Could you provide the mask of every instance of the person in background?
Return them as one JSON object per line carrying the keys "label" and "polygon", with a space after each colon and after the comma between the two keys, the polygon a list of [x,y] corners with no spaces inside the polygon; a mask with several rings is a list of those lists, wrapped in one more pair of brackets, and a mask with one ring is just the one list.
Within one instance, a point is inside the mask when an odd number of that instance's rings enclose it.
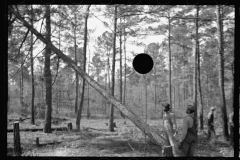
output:
{"label": "person in background", "polygon": [[173,148],[173,153],[175,156],[175,151],[174,147],[176,147],[176,142],[174,136],[174,134],[177,130],[177,125],[174,113],[173,114],[170,110],[170,104],[168,103],[164,103],[162,104],[164,113],[163,116],[163,125],[165,137],[167,138],[168,144],[172,146]]}
{"label": "person in background", "polygon": [[233,112],[229,114],[229,120],[228,118],[229,122],[229,128],[230,138],[231,144],[234,148],[234,112]]}
{"label": "person in background", "polygon": [[197,118],[195,117],[194,116],[195,109],[193,105],[188,105],[188,106],[186,110],[187,116],[183,118],[183,123],[181,135],[178,147],[181,149],[184,155],[183,156],[189,157],[193,157],[194,155],[195,148],[197,140]]}
{"label": "person in background", "polygon": [[210,111],[207,118],[208,118],[207,124],[208,126],[208,141],[211,137],[211,133],[213,132],[215,137],[214,121],[214,113],[215,109],[216,108],[212,107],[211,106]]}

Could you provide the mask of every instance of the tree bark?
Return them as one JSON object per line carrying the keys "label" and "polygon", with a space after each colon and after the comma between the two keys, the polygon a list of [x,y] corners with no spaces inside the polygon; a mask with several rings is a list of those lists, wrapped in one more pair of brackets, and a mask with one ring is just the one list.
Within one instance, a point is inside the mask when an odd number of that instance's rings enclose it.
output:
{"label": "tree bark", "polygon": [[171,93],[172,95],[171,90],[171,43],[170,38],[171,40],[170,34],[171,30],[170,15],[167,16],[169,16],[168,19],[168,32],[169,30],[168,35],[168,40],[169,54],[169,103],[171,107],[170,110],[173,110],[171,109],[172,107],[172,102]]}
{"label": "tree bark", "polygon": [[21,68],[20,83],[20,100],[21,108],[24,109],[23,94],[23,86],[24,88],[23,83],[23,73],[24,63],[23,54],[21,54],[21,61],[22,65],[21,63]]}
{"label": "tree bark", "polygon": [[[123,104],[126,105],[126,92],[127,94],[126,85],[127,85],[126,80],[126,41],[125,28],[124,29],[124,93]],[[124,118],[125,120],[125,115]]]}
{"label": "tree bark", "polygon": [[165,148],[164,146],[162,153],[163,157],[174,157],[173,154],[172,146],[166,146]]}
{"label": "tree bark", "polygon": [[[31,31],[31,52],[30,56],[31,60],[31,81],[32,93],[31,97],[32,95],[31,100],[31,124],[35,124],[35,112],[34,107],[35,109],[34,104],[35,92],[34,77],[34,70],[33,65],[34,67],[33,60],[33,34]],[[32,4],[31,7],[31,24],[33,27],[33,19],[34,17]]]}
{"label": "tree bark", "polygon": [[13,124],[14,138],[14,152],[15,156],[21,156],[22,152],[21,147],[19,128],[19,122],[14,122]]}
{"label": "tree bark", "polygon": [[[45,80],[46,90],[46,96],[45,100],[46,104],[45,115],[44,132],[45,133],[51,133],[51,123],[52,105],[52,79],[50,67],[50,61],[51,49],[48,45],[46,46],[45,57],[44,75]],[[51,42],[51,29],[50,12],[50,5],[48,5],[45,7],[46,11],[46,40],[49,42]]]}
{"label": "tree bark", "polygon": [[118,109],[131,121],[141,130],[147,134],[157,145],[162,146],[166,146],[167,142],[165,137],[163,137],[157,129],[153,127],[151,127],[132,111],[127,107],[122,104],[113,96],[103,89],[103,87],[99,84],[91,77],[87,74],[72,60],[61,51],[54,46],[48,39],[44,38],[42,34],[41,34],[25,21],[16,11],[12,10],[11,11],[23,24],[25,26],[32,32],[56,54],[66,63],[72,68],[76,71],[95,89],[112,104]]}
{"label": "tree bark", "polygon": [[[194,74],[193,78],[194,76],[193,85],[194,83],[193,88],[193,100],[195,108],[194,116],[197,118],[197,79],[198,81],[197,72],[198,71],[197,68],[198,64],[197,64],[198,48],[199,47],[198,40],[198,19],[195,19],[195,28],[196,26],[195,34],[196,38],[195,36],[195,49],[193,50],[195,55],[194,56]],[[199,7],[200,6],[196,5],[196,14],[198,18],[199,12]]]}
{"label": "tree bark", "polygon": [[[87,119],[91,118],[90,117],[90,112],[89,99],[90,95],[89,97],[89,83],[88,86],[88,101],[87,114]],[[89,57],[88,70],[88,74],[89,74],[90,60],[90,49],[89,52]]]}
{"label": "tree bark", "polygon": [[229,138],[228,129],[228,122],[226,108],[225,94],[224,85],[224,49],[223,45],[224,41],[223,32],[223,23],[221,19],[223,16],[221,10],[222,9],[220,5],[218,5],[217,8],[217,19],[218,37],[217,41],[218,40],[219,57],[218,61],[219,59],[219,79],[220,97],[220,103],[222,115],[222,125],[224,138],[227,139]]}
{"label": "tree bark", "polygon": [[[92,5],[88,5],[86,12],[85,20],[85,24],[84,39],[84,45],[83,49],[84,55],[84,60],[83,71],[86,72],[86,58],[87,42],[87,23],[89,14],[89,10],[91,6]],[[82,90],[81,99],[79,109],[78,107],[77,115],[76,124],[77,130],[80,130],[80,123],[81,117],[83,106],[84,99],[85,87],[85,80],[83,77]]]}
{"label": "tree bark", "polygon": [[154,85],[154,107],[156,112],[157,100],[157,98],[156,93],[157,95],[156,90],[156,82],[157,84],[156,75],[156,67],[154,64],[154,82],[155,80]]}
{"label": "tree bark", "polygon": [[[74,21],[75,19],[74,26],[74,49],[75,57],[75,61],[76,65],[78,63],[77,48],[77,44],[76,40],[77,40],[76,36],[77,20],[77,15],[75,12],[74,17]],[[78,101],[79,93],[79,77],[77,73],[78,72],[75,72],[76,84],[76,88],[75,103],[75,113],[77,113],[78,107],[78,103],[79,99]]]}
{"label": "tree bark", "polygon": [[203,107],[204,109],[203,100],[201,88],[201,75],[200,70],[201,72],[200,67],[200,57],[199,46],[198,49],[198,84],[199,94],[201,106],[200,118],[199,116],[200,120],[200,129],[203,130]]}
{"label": "tree bark", "polygon": [[[120,95],[120,102],[123,103],[122,90],[122,29],[120,29],[120,83],[119,87]],[[121,117],[125,118],[124,117],[124,116],[120,111]],[[121,17],[120,19],[120,26],[121,24]]]}
{"label": "tree bark", "polygon": [[[117,5],[115,5],[114,23],[114,29],[113,44],[113,52],[112,67],[112,85],[111,92],[112,96],[114,96],[114,92],[115,78],[115,58],[116,50],[115,52],[116,48],[116,36],[117,20]],[[109,125],[109,131],[112,132],[114,131],[113,123],[114,119],[114,107],[112,103],[110,112]]]}

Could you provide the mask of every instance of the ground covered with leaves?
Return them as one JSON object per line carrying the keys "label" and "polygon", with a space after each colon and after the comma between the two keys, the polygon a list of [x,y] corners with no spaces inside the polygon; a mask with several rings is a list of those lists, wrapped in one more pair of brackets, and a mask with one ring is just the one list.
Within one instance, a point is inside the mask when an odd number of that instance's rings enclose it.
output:
{"label": "ground covered with leaves", "polygon": [[[83,119],[81,122],[81,131],[77,132],[76,130],[68,131],[54,131],[48,134],[41,131],[35,132],[20,132],[22,150],[23,152],[22,156],[77,156],[118,157],[161,157],[162,155],[160,147],[149,142],[148,136],[145,140],[145,135],[131,122],[127,120],[119,119],[115,120],[117,128],[115,128],[115,132],[109,132],[107,124],[109,120],[99,119]],[[199,141],[196,147],[196,151],[195,153],[196,157],[233,157],[233,149],[228,142],[224,141],[219,135],[222,130],[216,129],[217,134],[216,138],[211,141],[206,141],[206,131],[199,131]],[[7,135],[7,148],[8,152],[7,155],[12,156],[13,155],[13,133],[9,132]],[[29,119],[23,122],[20,122],[20,129],[37,127],[34,125],[30,125]],[[158,127],[160,129],[162,124],[161,120],[149,120],[148,123],[152,126]],[[72,122],[74,129],[75,127],[75,120],[74,119],[63,122],[60,126],[66,126],[67,122]],[[37,128],[42,128],[43,124],[43,120],[37,120],[38,125]],[[36,146],[36,137],[39,137],[40,146]],[[12,128],[12,124],[10,122],[7,127]],[[180,127],[181,125],[181,120],[177,120]]]}

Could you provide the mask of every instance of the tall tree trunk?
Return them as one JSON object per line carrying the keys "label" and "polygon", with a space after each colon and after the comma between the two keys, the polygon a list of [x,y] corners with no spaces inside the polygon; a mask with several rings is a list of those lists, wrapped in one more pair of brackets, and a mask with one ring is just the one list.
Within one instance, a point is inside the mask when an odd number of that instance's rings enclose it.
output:
{"label": "tall tree trunk", "polygon": [[[119,87],[120,95],[120,102],[123,103],[122,90],[122,85],[123,87],[122,82],[122,29],[120,29],[120,65],[119,63],[120,67],[120,83]],[[125,118],[124,117],[124,116],[120,111],[121,117]],[[121,17],[120,19],[120,26],[121,24]]]}
{"label": "tall tree trunk", "polygon": [[156,90],[156,81],[157,83],[156,76],[156,66],[154,66],[154,108],[156,112],[157,100],[157,98],[156,93],[157,95]]}
{"label": "tall tree trunk", "polygon": [[219,72],[219,78],[220,96],[220,103],[222,115],[222,125],[224,138],[227,139],[229,138],[228,129],[228,124],[226,108],[225,94],[224,87],[224,49],[223,45],[224,41],[223,32],[223,24],[222,20],[221,20],[223,16],[221,11],[222,9],[222,8],[219,4],[217,7],[217,19],[218,37],[218,42],[219,48],[218,46],[219,52]]}
{"label": "tall tree trunk", "polygon": [[[52,105],[52,80],[50,66],[50,61],[51,49],[47,44],[45,54],[45,62],[44,73],[46,89],[46,96],[45,100],[46,104],[45,115],[44,132],[45,133],[51,133],[51,123]],[[46,8],[46,38],[50,43],[51,41],[51,29],[50,12],[50,5],[48,5],[44,8]]]}
{"label": "tall tree trunk", "polygon": [[[56,88],[57,92],[57,103],[56,114],[58,114],[59,110],[59,95],[60,89],[59,91],[60,85],[59,86],[60,81],[58,79],[57,82],[57,90]],[[61,21],[60,19],[59,24],[58,37],[59,43],[59,47],[58,47],[60,51],[61,46],[60,48],[61,44],[61,33],[60,35],[61,27]],[[57,69],[58,71],[59,65],[59,57],[58,55]]]}
{"label": "tall tree trunk", "polygon": [[173,104],[172,108],[175,108],[176,106],[176,100],[175,89],[175,85],[173,83]]}
{"label": "tall tree trunk", "polygon": [[[172,95],[171,90],[171,43],[170,39],[171,39],[170,35],[171,29],[170,15],[167,16],[169,16],[168,19],[168,41],[169,55],[169,103],[172,109],[172,102],[171,93]],[[171,108],[170,110],[172,110]]]}
{"label": "tall tree trunk", "polygon": [[203,94],[202,96],[201,85],[201,75],[200,70],[201,72],[200,65],[200,57],[199,46],[198,49],[198,84],[199,94],[201,106],[200,118],[199,116],[200,120],[200,129],[203,130],[203,107],[204,109],[203,100],[203,96],[202,98]]}
{"label": "tall tree trunk", "polygon": [[[89,14],[89,10],[91,5],[88,5],[86,12],[85,20],[85,24],[84,39],[84,45],[83,49],[84,55],[84,62],[83,69],[85,73],[86,71],[86,58],[87,42],[87,23]],[[85,87],[85,79],[83,79],[82,87],[82,91],[80,105],[78,109],[76,123],[77,130],[80,130],[80,123],[81,117],[83,106],[84,99]]]}
{"label": "tall tree trunk", "polygon": [[147,112],[148,114],[147,110],[148,112],[147,107],[148,103],[147,102],[148,98],[147,100],[147,75],[146,78],[144,82],[145,88],[145,120],[147,124]]}
{"label": "tall tree trunk", "polygon": [[66,63],[72,68],[76,71],[95,89],[112,104],[119,110],[131,121],[142,131],[146,133],[154,143],[160,146],[165,146],[168,144],[166,138],[163,136],[161,134],[158,130],[158,129],[151,127],[146,123],[137,115],[127,107],[123,105],[113,96],[103,89],[103,87],[99,84],[91,77],[86,73],[83,71],[81,67],[77,66],[75,62],[70,58],[64,54],[63,53],[63,52],[58,49],[47,39],[35,29],[26,21],[15,11],[14,10],[10,10],[23,24],[25,26],[32,32],[44,43],[56,54]]}
{"label": "tall tree trunk", "polygon": [[[74,48],[75,58],[75,62],[78,63],[77,48],[77,41],[76,43],[77,39],[76,37],[77,21],[77,15],[75,10],[74,18],[75,22],[74,23],[74,27],[73,25],[74,29]],[[75,103],[75,113],[77,113],[78,107],[78,103],[79,99],[78,101],[79,93],[79,77],[77,73],[78,72],[75,72],[76,84],[76,88]]]}
{"label": "tall tree trunk", "polygon": [[207,74],[206,79],[206,81],[207,85],[206,83],[207,87],[207,97],[206,95],[207,101],[207,108],[209,108],[209,100],[210,96],[209,91],[209,81],[208,83],[209,75],[207,70],[206,76]]}
{"label": "tall tree trunk", "polygon": [[[42,98],[42,103],[45,103],[44,94],[44,81],[42,81],[41,84]],[[44,68],[40,67],[41,69],[41,74],[43,74],[43,70],[42,69]],[[43,58],[42,59],[43,61]]]}
{"label": "tall tree trunk", "polygon": [[[196,18],[195,21],[195,28],[196,26],[195,34],[196,38],[195,39],[195,47],[194,45],[195,49],[193,50],[194,52],[194,74],[193,78],[194,76],[193,85],[194,83],[193,87],[194,85],[193,90],[194,88],[193,95],[193,100],[195,108],[194,116],[197,118],[197,79],[198,81],[197,74],[197,70],[198,72],[197,68],[198,64],[197,65],[198,49],[199,46],[198,41],[198,18]],[[196,17],[200,16],[199,15],[199,7],[200,6],[196,5]]]}
{"label": "tall tree trunk", "polygon": [[[87,114],[87,119],[91,118],[90,117],[90,113],[91,115],[90,111],[89,100],[90,95],[89,97],[89,83],[88,86],[88,101]],[[88,68],[88,73],[89,75],[90,61],[90,49],[89,52],[89,57],[88,61],[89,59]]]}
{"label": "tall tree trunk", "polygon": [[20,81],[20,100],[21,108],[24,109],[23,96],[23,86],[24,88],[23,83],[23,73],[24,63],[23,54],[21,54],[21,64],[22,62],[21,66],[21,70]]}
{"label": "tall tree trunk", "polygon": [[[112,67],[112,82],[111,95],[114,96],[114,92],[115,78],[115,58],[116,50],[115,52],[116,48],[116,36],[117,20],[117,5],[115,5],[114,23],[114,29],[113,44],[113,52]],[[110,132],[114,132],[113,122],[114,120],[114,107],[112,103],[110,112],[109,125],[109,130]]]}
{"label": "tall tree trunk", "polygon": [[[126,92],[127,94],[126,87],[127,83],[126,82],[126,41],[125,28],[124,29],[124,93],[123,104],[126,105]],[[124,21],[125,23],[125,18]],[[124,118],[125,120],[125,115]]]}
{"label": "tall tree trunk", "polygon": [[[31,106],[31,124],[35,124],[35,117],[34,102],[35,94],[34,75],[34,70],[33,65],[34,67],[33,60],[33,34],[31,31],[31,52],[30,56],[31,60],[31,81],[32,79],[31,83],[32,89]],[[34,17],[32,4],[31,7],[31,24],[33,27],[33,19]]]}

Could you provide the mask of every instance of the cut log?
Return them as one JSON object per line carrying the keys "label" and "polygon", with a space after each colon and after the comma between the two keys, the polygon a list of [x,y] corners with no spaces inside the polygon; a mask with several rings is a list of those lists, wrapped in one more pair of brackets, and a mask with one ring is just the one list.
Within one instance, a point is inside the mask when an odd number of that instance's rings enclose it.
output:
{"label": "cut log", "polygon": [[[31,128],[33,129],[25,128],[27,129],[22,129],[19,131],[25,131],[26,132],[31,131],[29,132],[43,131],[43,129],[41,128]],[[65,131],[68,129],[65,127],[60,127],[56,128],[51,128],[52,131]],[[13,129],[8,129],[7,132],[13,132]]]}
{"label": "cut log", "polygon": [[21,156],[22,153],[21,148],[20,138],[19,127],[19,122],[14,122],[13,126],[14,136],[14,152],[15,156]]}
{"label": "cut log", "polygon": [[39,137],[36,137],[36,143],[37,147],[40,147],[48,145],[53,145],[62,143],[62,141],[55,142],[51,142],[40,144],[39,141]]}
{"label": "cut log", "polygon": [[163,158],[164,157],[174,157],[173,154],[172,150],[172,146],[165,146],[162,151]]}
{"label": "cut log", "polygon": [[72,130],[72,123],[68,123],[67,127],[69,132],[70,131]]}
{"label": "cut log", "polygon": [[24,121],[28,119],[30,119],[30,117],[26,118],[19,117],[19,119],[8,119],[9,123],[11,121],[20,121],[18,122]]}

